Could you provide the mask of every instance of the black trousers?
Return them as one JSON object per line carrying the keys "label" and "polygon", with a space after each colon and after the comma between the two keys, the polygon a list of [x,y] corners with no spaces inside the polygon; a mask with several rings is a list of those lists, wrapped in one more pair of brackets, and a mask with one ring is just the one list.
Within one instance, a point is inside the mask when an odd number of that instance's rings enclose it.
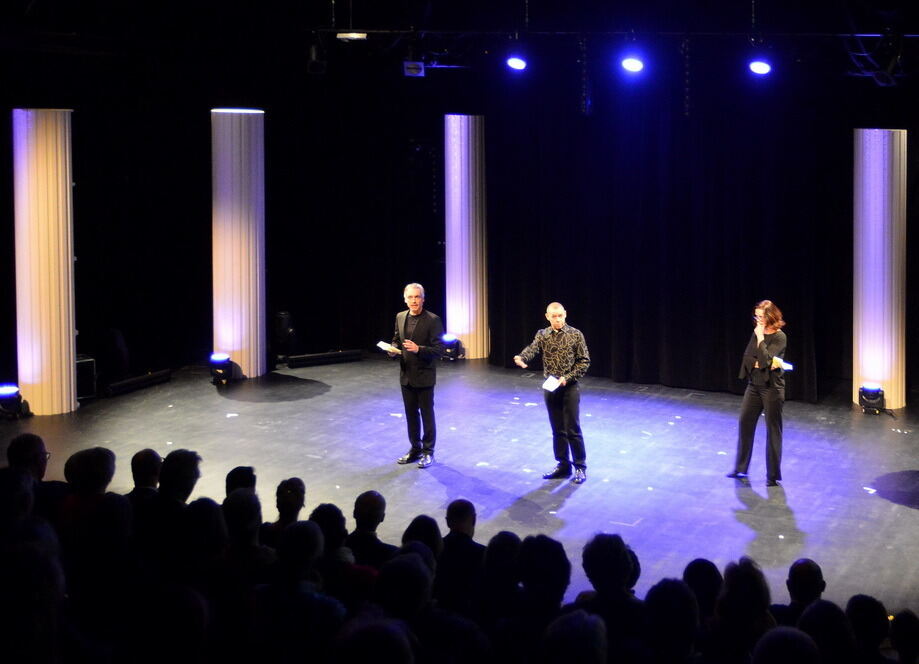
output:
{"label": "black trousers", "polygon": [[784,398],[784,388],[765,386],[758,386],[751,383],[746,386],[739,417],[737,451],[734,471],[747,474],[752,454],[756,425],[761,413],[765,412],[766,428],[766,456],[767,480],[781,480],[781,466],[783,428],[782,413]]}
{"label": "black trousers", "polygon": [[[436,429],[434,407],[434,386],[426,387],[415,387],[403,385],[401,386],[406,418],[408,437],[413,451],[433,454],[436,440]],[[422,437],[422,424],[424,433]]]}
{"label": "black trousers", "polygon": [[586,468],[586,455],[584,442],[579,421],[579,409],[580,395],[578,383],[574,382],[564,386],[559,386],[556,390],[551,392],[543,390],[553,436],[553,450],[556,461],[563,466],[573,465],[580,468]]}

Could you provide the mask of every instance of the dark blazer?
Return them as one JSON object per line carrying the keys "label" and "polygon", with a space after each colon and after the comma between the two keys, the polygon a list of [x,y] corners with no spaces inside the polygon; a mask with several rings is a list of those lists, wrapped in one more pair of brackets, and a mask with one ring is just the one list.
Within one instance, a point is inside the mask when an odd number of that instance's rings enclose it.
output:
{"label": "dark blazer", "polygon": [[[418,353],[403,351],[400,357],[400,384],[415,387],[432,387],[436,382],[436,362],[443,355],[445,349],[443,340],[444,328],[440,317],[423,309],[410,340],[419,345]],[[396,314],[395,329],[392,345],[403,350],[405,323],[410,311],[406,310]]]}
{"label": "dark blazer", "polygon": [[[763,345],[757,344],[755,332],[752,336],[744,353],[741,367],[738,378],[746,380],[752,379],[753,372],[764,371],[767,378],[767,383],[770,387],[785,388],[784,369],[770,369],[773,357],[783,358],[787,347],[787,341],[785,333],[779,329],[775,333],[765,336]],[[760,369],[754,368],[755,362],[759,362]]]}

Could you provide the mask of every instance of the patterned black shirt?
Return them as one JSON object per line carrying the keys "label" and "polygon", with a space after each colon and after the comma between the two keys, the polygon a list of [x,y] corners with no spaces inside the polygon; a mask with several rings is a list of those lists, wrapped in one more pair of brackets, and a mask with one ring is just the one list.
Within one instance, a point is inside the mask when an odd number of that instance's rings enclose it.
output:
{"label": "patterned black shirt", "polygon": [[580,331],[566,324],[559,330],[554,330],[551,326],[537,331],[532,343],[522,350],[518,355],[527,363],[534,358],[537,354],[542,353],[543,371],[545,378],[551,375],[560,378],[564,377],[567,383],[579,379],[586,373],[590,363],[589,353],[584,336]]}

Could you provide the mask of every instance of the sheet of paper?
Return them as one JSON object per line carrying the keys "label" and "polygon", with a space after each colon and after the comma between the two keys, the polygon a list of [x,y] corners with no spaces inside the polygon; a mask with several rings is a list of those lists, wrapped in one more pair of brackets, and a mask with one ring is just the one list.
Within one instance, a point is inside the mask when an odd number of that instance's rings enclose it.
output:
{"label": "sheet of paper", "polygon": [[386,352],[401,353],[401,350],[393,346],[389,343],[381,340],[376,345],[381,349]]}
{"label": "sheet of paper", "polygon": [[553,376],[549,376],[544,382],[542,386],[546,391],[552,392],[556,390],[561,384],[558,378]]}

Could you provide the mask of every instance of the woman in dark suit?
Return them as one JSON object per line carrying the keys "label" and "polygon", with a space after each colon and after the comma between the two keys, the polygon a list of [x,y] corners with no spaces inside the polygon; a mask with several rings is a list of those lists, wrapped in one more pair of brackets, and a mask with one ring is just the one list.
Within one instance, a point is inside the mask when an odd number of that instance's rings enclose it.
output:
{"label": "woman in dark suit", "polygon": [[738,479],[746,479],[752,454],[755,430],[760,414],[765,411],[767,433],[766,446],[767,486],[777,486],[781,479],[782,431],[783,427],[782,414],[785,393],[783,359],[787,343],[786,336],[782,329],[785,325],[781,310],[770,300],[763,300],[754,306],[754,332],[744,352],[739,378],[748,380],[739,417],[737,451],[734,469],[727,477]]}

